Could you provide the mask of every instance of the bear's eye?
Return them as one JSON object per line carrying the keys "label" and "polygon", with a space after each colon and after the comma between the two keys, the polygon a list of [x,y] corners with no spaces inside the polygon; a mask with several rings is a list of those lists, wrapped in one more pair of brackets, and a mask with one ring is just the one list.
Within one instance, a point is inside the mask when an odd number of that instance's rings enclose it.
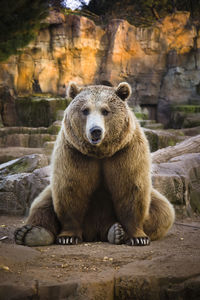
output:
{"label": "bear's eye", "polygon": [[102,115],[106,116],[110,113],[109,112],[107,109],[102,109]]}
{"label": "bear's eye", "polygon": [[89,110],[90,109],[86,108],[82,110],[83,115],[85,115],[85,116],[89,115]]}

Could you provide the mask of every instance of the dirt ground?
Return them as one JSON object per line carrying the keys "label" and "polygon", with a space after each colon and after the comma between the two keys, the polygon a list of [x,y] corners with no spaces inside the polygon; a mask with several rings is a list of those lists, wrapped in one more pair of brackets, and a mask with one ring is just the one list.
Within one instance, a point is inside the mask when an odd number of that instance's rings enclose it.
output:
{"label": "dirt ground", "polygon": [[133,247],[122,245],[113,245],[106,243],[85,243],[74,246],[62,246],[54,245],[46,247],[25,247],[14,244],[13,237],[14,229],[23,225],[24,218],[16,217],[0,216],[0,239],[6,236],[8,237],[0,242],[0,299],[4,300],[13,299],[115,299],[196,299],[200,299],[200,218],[178,220],[165,238],[151,243],[149,247]]}

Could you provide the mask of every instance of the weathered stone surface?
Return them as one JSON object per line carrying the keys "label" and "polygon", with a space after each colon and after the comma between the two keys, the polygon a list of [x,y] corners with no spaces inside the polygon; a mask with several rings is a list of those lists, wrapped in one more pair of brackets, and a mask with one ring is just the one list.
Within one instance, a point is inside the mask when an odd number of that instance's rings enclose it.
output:
{"label": "weathered stone surface", "polygon": [[[70,100],[63,97],[54,96],[46,95],[46,96],[41,94],[29,96],[23,96],[17,97],[11,94],[11,90],[7,87],[3,88],[0,88],[0,109],[2,125],[5,126],[12,126],[35,127],[47,127],[51,125],[58,119],[60,120],[62,118],[64,111],[69,104]],[[2,89],[4,92],[3,94]]]}
{"label": "weathered stone surface", "polygon": [[22,158],[0,165],[0,213],[5,214],[22,215],[28,212],[31,203],[34,199],[45,187],[49,182],[49,172],[48,161],[47,157],[43,154],[38,155],[34,154],[34,155],[22,157]]}
{"label": "weathered stone surface", "polygon": [[[199,145],[200,141],[199,136],[194,136],[186,140],[179,144],[158,150],[152,154],[153,163],[152,174],[154,187],[158,189],[162,193],[174,204],[176,205],[177,210],[185,214],[195,212],[200,214],[200,203],[199,199],[200,191],[200,152]],[[35,155],[22,158],[0,165],[0,190],[2,202],[0,211],[5,213],[16,214],[24,214],[27,210],[33,200],[49,182],[49,177],[50,167],[42,168],[48,164],[48,160],[46,156],[42,155]],[[53,147],[53,142],[47,142],[44,151],[49,158]],[[164,139],[163,145],[171,140],[165,140],[165,134],[162,132]],[[176,131],[171,131],[173,132],[172,136],[176,135]],[[40,169],[34,170],[39,167]]]}
{"label": "weathered stone surface", "polygon": [[146,135],[150,145],[150,149],[152,153],[153,152],[159,149],[164,148],[169,146],[173,146],[182,141],[190,137],[186,136],[183,131],[173,130],[174,129],[168,130],[152,130],[147,128],[143,128],[145,135]]}
{"label": "weathered stone surface", "polygon": [[41,96],[34,96],[18,97],[15,102],[15,104],[17,115],[17,121],[16,125],[20,126],[37,127],[47,127],[57,120],[58,115],[65,110],[69,103],[69,100],[64,98],[54,96],[54,97],[39,95]]}
{"label": "weathered stone surface", "polygon": [[[61,122],[56,120],[51,126],[47,127],[40,127],[36,128],[28,127],[6,127],[0,128],[0,164],[16,158],[21,157],[25,155],[31,154],[38,153],[38,154],[45,153],[45,149],[41,147],[47,147],[44,145],[48,142],[50,143],[56,140],[56,138],[61,126]],[[50,151],[47,156],[50,156]]]}
{"label": "weathered stone surface", "polygon": [[124,245],[112,245],[108,243],[86,243],[73,246],[62,246],[54,245],[46,247],[39,247],[31,248],[13,244],[13,233],[16,228],[22,226],[24,219],[20,218],[0,216],[0,223],[5,226],[0,228],[0,236],[8,236],[7,240],[0,242],[0,299],[58,299],[97,300],[125,299],[172,300],[176,299],[187,300],[199,300],[200,291],[199,236],[199,218],[195,222],[186,219],[180,223],[174,225],[167,236],[161,240],[152,242],[148,247],[132,247]]}
{"label": "weathered stone surface", "polygon": [[15,133],[17,134],[7,134],[2,137],[0,137],[0,147],[22,147],[35,148],[39,148],[43,147],[45,142],[50,141],[55,141],[56,139],[56,135],[52,135],[47,133],[45,134],[21,134]]}
{"label": "weathered stone surface", "polygon": [[153,185],[162,193],[174,204],[185,206],[187,212],[190,212],[191,208],[196,212],[200,214],[200,197],[200,153],[189,153],[170,159],[167,163],[155,164],[153,166]]}
{"label": "weathered stone surface", "polygon": [[163,163],[167,162],[171,159],[177,156],[179,156],[188,153],[200,153],[200,135],[198,135],[189,138],[182,142],[172,147],[168,147],[163,149],[161,149],[153,153],[152,154],[152,159],[154,163]]}
{"label": "weathered stone surface", "polygon": [[16,159],[0,165],[0,179],[3,179],[4,176],[7,175],[23,173],[30,173],[37,169],[44,167],[48,165],[48,161],[47,157],[43,154],[32,154],[34,155],[29,155]]}
{"label": "weathered stone surface", "polygon": [[7,86],[0,85],[0,107],[1,121],[2,125],[7,126],[12,126],[16,125],[17,121],[17,116],[15,104],[16,97],[13,89],[14,88],[10,88]]}
{"label": "weathered stone surface", "polygon": [[38,154],[43,154],[44,152],[43,148],[35,148],[17,147],[5,147],[0,149],[0,163],[4,163],[14,159],[19,158],[25,155]]}
{"label": "weathered stone surface", "polygon": [[19,94],[38,92],[65,95],[66,84],[72,79],[80,84],[90,84],[104,82],[116,84],[127,79],[133,89],[132,104],[140,104],[147,107],[149,112],[158,110],[158,121],[168,126],[171,112],[170,107],[172,103],[200,104],[199,86],[200,82],[200,62],[199,47],[200,33],[196,27],[190,24],[189,14],[185,12],[172,14],[150,28],[143,28],[135,27],[122,19],[111,20],[107,26],[102,27],[95,25],[93,21],[81,16],[56,14],[53,12],[48,21],[50,26],[41,30],[36,40],[28,45],[20,56],[11,56],[7,62],[1,63],[0,72],[0,84],[12,88]]}
{"label": "weathered stone surface", "polygon": [[176,205],[177,211],[184,214],[191,214],[193,210],[193,212],[200,213],[200,147],[200,139],[199,136],[197,136],[190,138],[183,142],[172,147],[165,148],[157,151],[152,154],[153,163],[152,170],[153,185],[157,189],[167,197],[170,201]]}

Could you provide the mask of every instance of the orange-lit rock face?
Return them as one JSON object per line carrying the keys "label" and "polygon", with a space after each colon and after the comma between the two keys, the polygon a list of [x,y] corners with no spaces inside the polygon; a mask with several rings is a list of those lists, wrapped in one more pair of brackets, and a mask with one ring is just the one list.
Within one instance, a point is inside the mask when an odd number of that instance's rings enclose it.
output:
{"label": "orange-lit rock face", "polygon": [[[0,84],[12,87],[19,93],[28,93],[33,92],[33,82],[37,81],[42,92],[49,92],[57,94],[65,94],[65,86],[71,79],[80,84],[91,84],[109,80],[113,85],[125,80],[132,84],[135,102],[146,104],[156,105],[160,98],[171,101],[185,103],[194,92],[200,81],[199,60],[199,52],[195,49],[200,48],[200,39],[195,28],[189,24],[189,13],[179,13],[169,16],[150,28],[137,28],[122,20],[111,20],[107,27],[96,26],[93,21],[83,17],[72,15],[66,16],[53,12],[48,19],[49,27],[40,31],[36,40],[23,49],[21,56],[11,56],[7,62],[0,65]],[[174,68],[179,68],[177,72]]]}
{"label": "orange-lit rock face", "polygon": [[122,77],[126,77],[130,75],[134,75],[137,71],[137,67],[140,63],[141,59],[145,56],[144,52],[141,47],[140,41],[137,40],[136,31],[136,27],[132,26],[127,22],[122,20],[113,20],[108,27],[108,37],[110,46],[109,49],[107,59],[104,66],[106,72],[109,76],[108,80],[112,82],[119,81]]}
{"label": "orange-lit rock face", "polygon": [[189,25],[189,13],[179,13],[171,15],[165,18],[161,26],[160,26],[162,34],[162,38],[166,41],[166,45],[168,50],[174,49],[176,50],[178,54],[183,54],[188,52],[193,48],[194,44],[194,37],[196,36],[196,32],[195,28]]}

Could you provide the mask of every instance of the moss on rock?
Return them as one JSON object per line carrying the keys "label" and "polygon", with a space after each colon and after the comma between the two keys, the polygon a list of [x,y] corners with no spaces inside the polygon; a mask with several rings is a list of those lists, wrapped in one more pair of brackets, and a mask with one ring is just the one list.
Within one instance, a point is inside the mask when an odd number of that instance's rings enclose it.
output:
{"label": "moss on rock", "polygon": [[200,126],[200,105],[172,105],[171,108],[171,124],[173,128],[190,128],[198,126]]}
{"label": "moss on rock", "polygon": [[16,109],[20,126],[37,127],[43,127],[41,126],[47,127],[51,125],[57,118],[57,112],[60,111],[64,111],[68,105],[69,104],[69,100],[64,98],[58,97],[43,97],[33,96],[27,97],[19,97],[16,101]]}
{"label": "moss on rock", "polygon": [[171,108],[172,106],[172,111],[175,111],[187,113],[199,113],[200,111],[200,105],[172,105]]}
{"label": "moss on rock", "polygon": [[4,164],[0,165],[0,178],[3,177],[4,177],[9,174],[9,175],[23,173],[30,173],[34,171],[34,170],[48,165],[48,161],[47,157],[43,154],[33,154],[31,155],[27,155],[23,157],[13,160]]}

